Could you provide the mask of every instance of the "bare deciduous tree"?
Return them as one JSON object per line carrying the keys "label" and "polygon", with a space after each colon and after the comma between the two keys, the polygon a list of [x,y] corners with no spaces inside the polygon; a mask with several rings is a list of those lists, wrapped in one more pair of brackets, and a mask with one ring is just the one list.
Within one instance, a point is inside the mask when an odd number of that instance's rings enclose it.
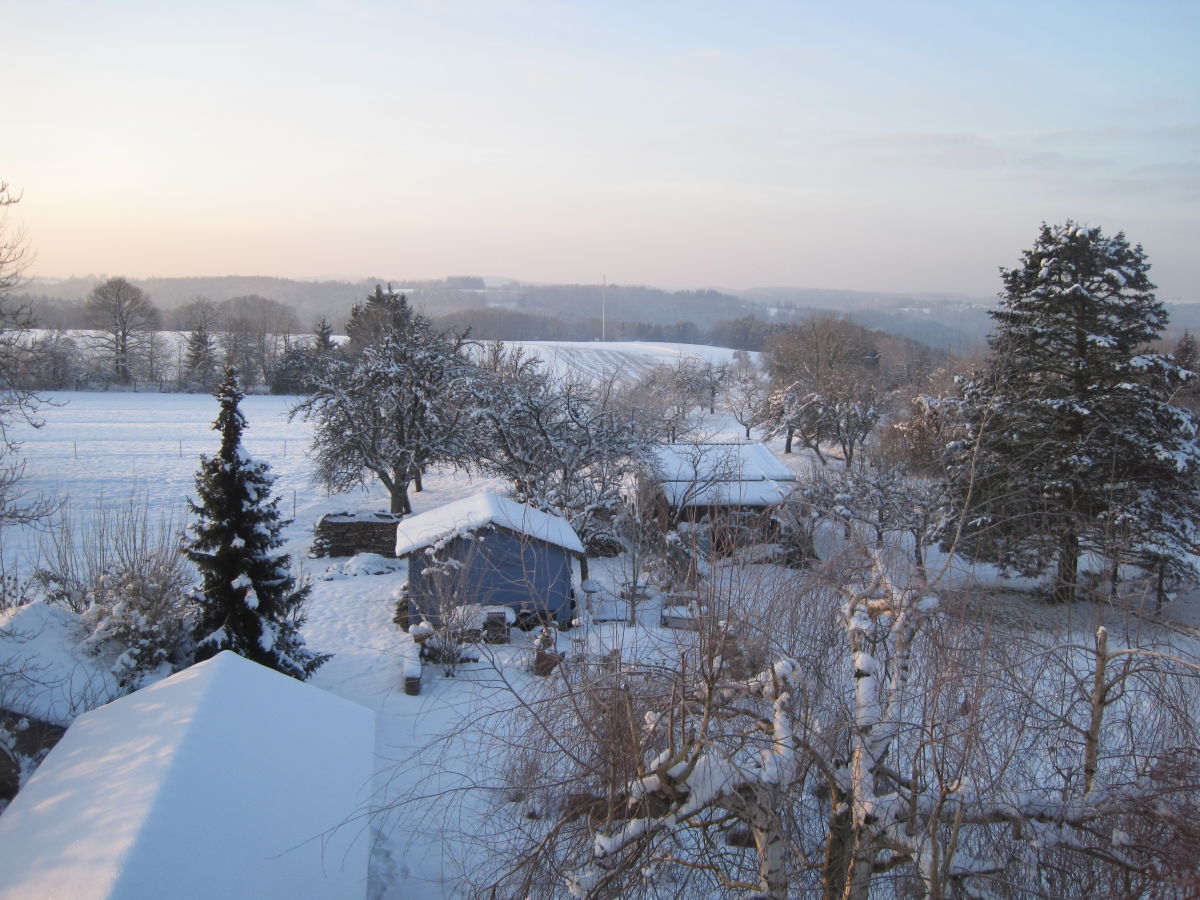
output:
{"label": "bare deciduous tree", "polygon": [[765,413],[764,405],[769,395],[769,384],[749,355],[740,350],[734,353],[735,361],[722,385],[722,397],[736,420],[745,430],[745,436],[748,441],[751,437],[751,428],[762,423]]}
{"label": "bare deciduous tree", "polygon": [[24,269],[32,257],[22,231],[8,227],[7,211],[21,199],[13,193],[6,182],[0,181],[0,526],[28,523],[41,517],[50,509],[45,499],[22,496],[18,483],[24,471],[18,447],[9,429],[18,421],[39,428],[41,423],[36,411],[42,400],[22,382],[20,368],[25,352],[25,345],[34,323],[28,307],[13,304],[12,292],[21,282]]}
{"label": "bare deciduous tree", "polygon": [[353,308],[350,333],[358,336],[361,350],[332,361],[313,377],[313,394],[291,411],[315,422],[313,449],[318,480],[330,490],[347,490],[361,484],[368,475],[374,475],[390,493],[390,512],[411,513],[408,489],[414,483],[419,490],[421,477],[432,464],[460,464],[473,441],[474,393],[479,368],[465,356],[466,336],[441,334],[409,306],[405,297],[378,287],[365,306]]}
{"label": "bare deciduous tree", "polygon": [[93,289],[86,302],[86,308],[91,325],[102,333],[93,343],[111,358],[113,376],[118,384],[127,385],[132,383],[137,362],[151,349],[151,342],[160,320],[159,312],[144,291],[123,278],[111,278]]}
{"label": "bare deciduous tree", "polygon": [[487,738],[511,749],[472,789],[490,791],[492,817],[474,833],[486,835],[488,866],[474,870],[475,889],[491,897],[668,897],[725,894],[776,900],[802,896],[862,900],[881,890],[929,897],[1074,896],[1186,896],[1195,885],[1189,862],[1200,841],[1194,691],[1200,667],[1175,649],[1129,631],[1118,642],[1101,626],[1085,641],[1074,632],[1031,632],[974,619],[953,594],[936,599],[922,583],[894,584],[877,554],[854,550],[812,575],[794,575],[755,596],[742,574],[710,584],[712,615],[660,662],[624,660],[619,653],[577,659],[531,693],[514,687],[514,706],[485,714]]}

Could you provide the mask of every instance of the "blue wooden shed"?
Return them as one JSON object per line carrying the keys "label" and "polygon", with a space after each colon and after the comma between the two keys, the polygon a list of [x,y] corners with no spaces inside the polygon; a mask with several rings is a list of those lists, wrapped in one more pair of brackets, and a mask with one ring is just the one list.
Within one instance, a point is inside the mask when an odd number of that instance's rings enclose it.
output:
{"label": "blue wooden shed", "polygon": [[471,605],[508,607],[516,613],[519,622],[551,617],[562,626],[568,626],[574,614],[573,563],[585,553],[581,542],[567,520],[487,491],[402,520],[397,527],[396,556],[408,560],[410,613],[415,612],[432,621],[438,621],[451,609]]}

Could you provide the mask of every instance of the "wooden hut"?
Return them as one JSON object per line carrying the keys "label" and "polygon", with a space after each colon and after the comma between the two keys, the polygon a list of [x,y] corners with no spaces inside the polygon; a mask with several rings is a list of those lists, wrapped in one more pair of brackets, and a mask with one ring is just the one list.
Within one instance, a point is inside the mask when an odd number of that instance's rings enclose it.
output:
{"label": "wooden hut", "polygon": [[487,491],[403,520],[397,527],[396,556],[407,559],[409,612],[436,622],[469,606],[502,606],[513,610],[520,625],[551,619],[566,627],[574,616],[574,561],[584,556],[584,547],[567,520]]}
{"label": "wooden hut", "polygon": [[648,489],[661,524],[667,529],[682,523],[702,524],[712,551],[722,553],[733,552],[745,544],[773,539],[775,532],[772,511],[794,491],[796,477],[764,444],[751,442],[725,443],[694,442],[662,445],[654,449],[654,477],[642,487]]}

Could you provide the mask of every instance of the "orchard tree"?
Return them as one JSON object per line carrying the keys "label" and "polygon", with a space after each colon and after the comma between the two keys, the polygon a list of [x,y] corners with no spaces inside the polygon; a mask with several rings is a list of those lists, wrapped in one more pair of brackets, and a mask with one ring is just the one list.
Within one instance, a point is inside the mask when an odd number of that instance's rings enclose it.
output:
{"label": "orchard tree", "polygon": [[985,369],[962,385],[963,433],[951,445],[951,486],[954,504],[946,539],[968,554],[1033,574],[1055,565],[1054,599],[1074,600],[1082,552],[1093,549],[1109,558],[1113,582],[1123,561],[1168,569],[1175,576],[1194,576],[1195,529],[1200,520],[1199,455],[1196,417],[1169,402],[1184,375],[1172,357],[1148,351],[1166,326],[1167,314],[1148,277],[1149,263],[1141,246],[1069,220],[1063,225],[1043,225],[1033,248],[1024,252],[1019,266],[1001,271],[1004,287]]}
{"label": "orchard tree", "polygon": [[620,493],[635,464],[651,443],[646,429],[614,405],[614,379],[596,381],[569,377],[557,378],[541,371],[537,362],[524,359],[519,349],[507,355],[493,343],[484,364],[490,375],[490,390],[481,394],[478,415],[481,427],[477,454],[484,471],[510,480],[520,500],[561,515],[571,523],[591,555],[606,555],[620,545],[613,526],[623,505]]}
{"label": "orchard tree", "polygon": [[794,438],[813,451],[823,465],[826,461],[821,445],[835,442],[841,449],[846,466],[852,465],[856,451],[871,434],[888,405],[888,394],[880,370],[880,357],[875,334],[859,324],[831,316],[815,316],[804,322],[781,330],[768,339],[765,354],[774,389],[767,403],[767,419],[773,431],[786,433],[785,452],[791,452]]}
{"label": "orchard tree", "polygon": [[723,398],[734,418],[745,430],[745,440],[751,440],[751,428],[760,424],[764,415],[764,407],[769,395],[769,386],[765,378],[761,375],[755,362],[745,351],[739,350],[734,352],[734,362],[722,387]]}
{"label": "orchard tree", "polygon": [[150,348],[153,335],[159,325],[160,313],[143,291],[123,278],[112,278],[93,289],[84,306],[92,326],[103,334],[95,343],[111,357],[113,375],[118,384],[126,385],[132,383],[135,363]]}
{"label": "orchard tree", "polygon": [[378,287],[364,306],[355,305],[346,328],[352,339],[349,356],[333,359],[314,376],[312,394],[291,411],[315,422],[313,445],[317,478],[329,491],[351,490],[373,474],[389,492],[391,513],[411,513],[408,489],[414,483],[419,491],[421,477],[430,466],[440,464],[460,465],[470,454],[479,368],[465,356],[466,336],[441,333],[410,307],[404,296]]}
{"label": "orchard tree", "polygon": [[183,551],[199,570],[202,581],[192,597],[199,611],[193,632],[198,662],[226,650],[304,681],[329,657],[307,649],[299,631],[304,621],[303,608],[310,592],[310,584],[298,584],[290,570],[290,557],[281,551],[281,529],[288,524],[278,512],[278,498],[270,497],[274,479],[266,464],[252,460],[240,442],[246,422],[238,406],[242,398],[235,370],[227,368],[225,379],[216,392],[221,408],[213,428],[221,433],[221,448],[215,457],[203,457],[195,479],[197,500],[188,502],[196,518]]}

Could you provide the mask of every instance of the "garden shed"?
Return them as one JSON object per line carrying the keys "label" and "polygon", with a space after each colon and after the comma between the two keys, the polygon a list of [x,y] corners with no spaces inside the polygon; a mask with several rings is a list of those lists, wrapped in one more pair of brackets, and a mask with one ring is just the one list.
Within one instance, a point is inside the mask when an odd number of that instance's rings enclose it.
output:
{"label": "garden shed", "polygon": [[565,627],[574,616],[574,561],[583,558],[585,548],[567,520],[491,492],[483,492],[404,520],[397,526],[396,556],[408,559],[408,610],[438,623],[451,610],[467,605],[504,606],[514,610],[520,623],[549,617]]}
{"label": "garden shed", "polygon": [[0,818],[0,900],[55,897],[89,900],[121,898],[364,898],[367,893],[368,839],[360,817],[370,798],[374,768],[374,716],[370,710],[226,651],[155,684],[79,716]]}

